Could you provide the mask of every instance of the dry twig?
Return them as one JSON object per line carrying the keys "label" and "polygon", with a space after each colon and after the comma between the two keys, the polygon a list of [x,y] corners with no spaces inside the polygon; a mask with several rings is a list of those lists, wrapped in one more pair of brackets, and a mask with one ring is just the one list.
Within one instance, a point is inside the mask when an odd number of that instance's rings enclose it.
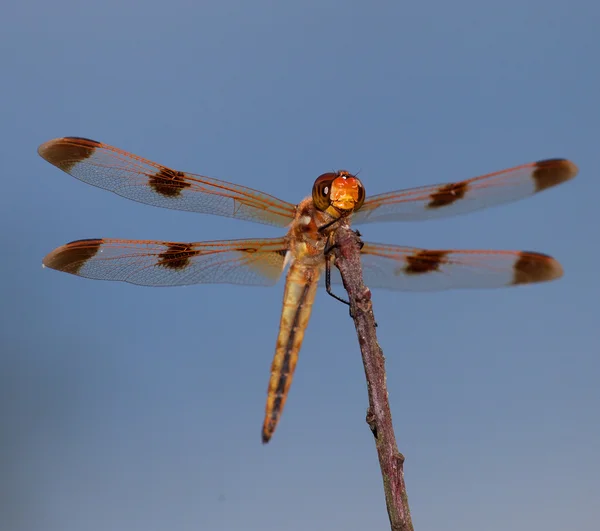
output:
{"label": "dry twig", "polygon": [[372,308],[371,292],[363,283],[360,255],[361,244],[358,233],[351,230],[348,224],[342,223],[335,233],[335,244],[333,250],[336,265],[340,271],[344,286],[349,296],[350,310],[357,331],[368,387],[369,406],[366,419],[374,436],[383,480],[387,508],[392,531],[413,531],[413,528],[405,485],[403,467],[404,457],[398,450],[392,423],[392,419],[387,392],[384,356],[376,338],[376,324]]}

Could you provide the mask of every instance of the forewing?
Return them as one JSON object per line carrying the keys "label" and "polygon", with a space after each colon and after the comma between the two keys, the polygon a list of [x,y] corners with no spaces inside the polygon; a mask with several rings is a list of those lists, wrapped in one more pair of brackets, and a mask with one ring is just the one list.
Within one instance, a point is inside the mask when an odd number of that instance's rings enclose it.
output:
{"label": "forewing", "polygon": [[[361,258],[364,282],[367,287],[406,291],[439,291],[452,289],[475,288],[482,289],[550,281],[562,276],[563,270],[560,264],[553,258],[545,254],[523,251],[461,250],[432,250],[372,243],[365,243],[361,251]],[[332,283],[341,283],[341,277],[337,268],[332,268]]]}
{"label": "forewing", "polygon": [[113,192],[124,197],[143,203],[166,208],[224,216],[284,227],[293,220],[295,209],[294,205],[253,189],[219,180],[174,170],[106,144],[78,137],[65,137],[48,141],[39,147],[38,152],[43,158],[63,171],[84,182]]}
{"label": "forewing", "polygon": [[119,281],[148,286],[176,286],[203,283],[224,283],[268,286],[276,283],[283,269],[287,246],[283,238],[188,243],[141,240],[93,239],[75,241],[62,246],[49,253],[43,260],[44,266],[61,271],[92,279]]}
{"label": "forewing", "polygon": [[571,179],[577,174],[578,170],[575,164],[565,159],[550,159],[523,165],[502,171],[462,181],[390,192],[368,197],[359,211],[354,214],[352,220],[353,224],[389,221],[418,221],[462,214],[522,199]]}

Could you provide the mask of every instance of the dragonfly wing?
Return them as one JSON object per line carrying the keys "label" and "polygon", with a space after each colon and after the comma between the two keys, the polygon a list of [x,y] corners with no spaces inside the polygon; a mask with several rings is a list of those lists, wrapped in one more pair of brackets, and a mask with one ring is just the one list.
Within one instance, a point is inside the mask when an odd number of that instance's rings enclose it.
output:
{"label": "dragonfly wing", "polygon": [[[525,251],[457,250],[432,250],[372,243],[365,243],[361,252],[364,282],[367,287],[406,291],[439,291],[452,289],[475,288],[483,289],[549,281],[562,277],[563,272],[561,265],[553,258],[545,254]],[[332,268],[331,283],[341,283],[341,277],[337,268]]]}
{"label": "dragonfly wing", "polygon": [[84,182],[113,192],[121,196],[143,203],[166,208],[211,214],[285,227],[294,219],[295,205],[250,188],[211,178],[175,170],[103,143],[78,137],[66,137],[51,140],[41,145],[37,151],[43,158],[63,171]]}
{"label": "dragonfly wing", "polygon": [[416,221],[432,219],[468,213],[488,207],[515,201],[529,196],[572,179],[578,172],[576,165],[565,159],[549,159],[523,165],[502,171],[462,181],[384,193],[367,198],[360,210],[353,215],[353,224],[390,221]]}
{"label": "dragonfly wing", "polygon": [[102,280],[122,281],[145,286],[176,286],[203,283],[223,283],[266,286],[275,284],[283,271],[287,245],[284,238],[274,238],[188,243],[141,240],[94,239],[73,241],[50,252],[43,260],[44,266],[83,277]]}

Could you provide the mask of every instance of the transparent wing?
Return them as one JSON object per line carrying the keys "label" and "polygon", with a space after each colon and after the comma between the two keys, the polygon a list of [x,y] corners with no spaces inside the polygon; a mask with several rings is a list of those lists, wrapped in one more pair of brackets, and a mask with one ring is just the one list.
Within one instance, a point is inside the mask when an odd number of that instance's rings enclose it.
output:
{"label": "transparent wing", "polygon": [[211,214],[285,227],[294,219],[295,205],[253,189],[219,180],[174,170],[103,143],[78,137],[65,137],[48,141],[39,147],[38,152],[43,158],[63,171],[84,182],[110,191],[135,201],[165,208]]}
{"label": "transparent wing", "polygon": [[353,224],[389,221],[419,221],[467,213],[488,207],[519,200],[574,178],[578,171],[576,165],[566,159],[549,159],[523,165],[502,171],[462,181],[390,192],[368,197],[359,211],[354,214],[352,220]]}
{"label": "transparent wing", "polygon": [[80,240],[69,243],[54,250],[43,259],[44,266],[60,271],[92,279],[119,281],[148,286],[174,286],[204,283],[224,283],[267,286],[275,284],[283,271],[287,245],[283,238],[273,238],[189,243],[139,240],[97,239]]}
{"label": "transparent wing", "polygon": [[[371,243],[365,243],[361,253],[364,282],[367,287],[406,291],[436,291],[467,288],[489,288],[550,281],[562,276],[563,270],[560,264],[553,258],[545,254],[523,251],[461,250],[430,250],[408,247]],[[337,268],[332,267],[332,283],[341,283],[341,277]]]}

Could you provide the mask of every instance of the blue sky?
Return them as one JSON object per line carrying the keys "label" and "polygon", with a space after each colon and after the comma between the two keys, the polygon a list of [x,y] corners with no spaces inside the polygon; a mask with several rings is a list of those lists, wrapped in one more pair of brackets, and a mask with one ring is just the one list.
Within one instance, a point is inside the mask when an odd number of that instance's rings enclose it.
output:
{"label": "blue sky", "polygon": [[284,416],[270,445],[261,445],[260,434],[269,370],[277,332],[283,286],[260,288],[221,285],[158,289],[89,281],[41,269],[41,258],[54,247],[78,238],[113,237],[194,241],[279,235],[277,228],[143,206],[78,182],[37,157],[36,146],[52,137],[74,135],[101,140],[177,168],[244,184],[295,202],[309,194],[315,176],[339,167],[359,171],[368,193],[461,179],[544,158],[569,157],[581,168],[577,180],[524,201],[459,218],[420,223],[368,225],[362,230],[365,239],[413,246],[537,250],[557,256],[567,273],[558,283],[502,290],[429,294],[373,292],[379,339],[386,355],[390,396],[416,530],[596,530],[598,520],[600,423],[599,346],[598,138],[600,133],[598,3],[512,0],[486,5],[474,1],[434,2],[185,2],[7,2],[0,23],[0,58],[3,73],[0,118],[2,250],[0,294],[0,413],[2,432],[0,528],[12,531],[304,530],[389,528],[372,436],[365,423],[366,386],[354,329],[345,307],[319,292]]}

